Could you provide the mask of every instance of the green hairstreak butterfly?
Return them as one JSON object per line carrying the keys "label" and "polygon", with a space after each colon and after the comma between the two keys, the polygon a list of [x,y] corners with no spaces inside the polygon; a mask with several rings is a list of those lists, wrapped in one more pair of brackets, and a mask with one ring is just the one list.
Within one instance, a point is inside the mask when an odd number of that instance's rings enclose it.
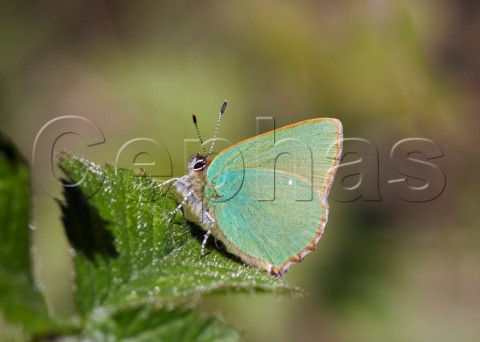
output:
{"label": "green hairstreak butterfly", "polygon": [[198,136],[202,144],[203,153],[192,156],[188,164],[188,172],[185,176],[169,180],[161,185],[173,182],[171,189],[181,198],[178,206],[170,215],[182,209],[187,219],[198,223],[206,232],[202,246],[202,256],[210,233],[224,244],[228,251],[240,257],[246,264],[259,267],[277,276],[282,276],[292,264],[300,262],[310,251],[314,250],[323,233],[328,218],[328,206],[327,199],[340,158],[342,147],[342,125],[338,119],[321,118],[304,121],[271,131],[240,142],[212,157],[212,152],[220,121],[227,104],[226,100],[222,106],[215,130],[214,139],[207,154],[198,129],[195,114],[193,118]]}

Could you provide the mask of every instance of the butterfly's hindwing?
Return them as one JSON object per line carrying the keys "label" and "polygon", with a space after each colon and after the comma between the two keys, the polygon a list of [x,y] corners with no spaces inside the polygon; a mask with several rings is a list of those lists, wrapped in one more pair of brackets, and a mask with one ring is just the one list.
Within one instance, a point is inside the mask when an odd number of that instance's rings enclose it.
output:
{"label": "butterfly's hindwing", "polygon": [[[300,253],[309,245],[317,234],[321,235],[323,228],[322,224],[326,219],[326,213],[323,200],[319,192],[308,183],[294,175],[282,172],[275,173],[271,170],[246,169],[244,173],[238,169],[223,175],[233,183],[243,182],[241,189],[233,198],[225,187],[215,190],[220,197],[226,196],[230,199],[225,201],[212,198],[208,205],[224,235],[228,240],[249,256],[263,260],[277,268],[284,264],[290,258]],[[312,200],[306,201],[296,196],[313,193]]]}

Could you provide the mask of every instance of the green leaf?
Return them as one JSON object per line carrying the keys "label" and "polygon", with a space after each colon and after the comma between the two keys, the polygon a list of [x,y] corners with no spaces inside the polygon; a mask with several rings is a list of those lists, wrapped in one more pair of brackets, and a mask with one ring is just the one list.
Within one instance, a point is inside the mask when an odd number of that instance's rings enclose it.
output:
{"label": "green leaf", "polygon": [[34,333],[42,333],[47,331],[51,325],[44,299],[33,279],[30,255],[30,237],[29,220],[31,189],[28,164],[20,155],[16,148],[0,132],[0,244],[0,307],[6,320],[12,323],[23,325],[27,331]]}
{"label": "green leaf", "polygon": [[83,341],[87,340],[100,341],[134,341],[138,342],[163,341],[238,341],[240,337],[238,332],[231,328],[225,326],[223,322],[217,318],[202,319],[195,311],[186,309],[156,309],[150,306],[142,306],[142,307],[116,311],[112,311],[102,308],[96,309],[88,316],[86,325],[81,335],[77,337],[71,337],[65,341]]}
{"label": "green leaf", "polygon": [[[246,266],[233,257],[217,249],[212,239],[205,257],[201,258],[201,243],[204,233],[198,227],[184,223],[180,213],[175,218],[174,223],[167,223],[167,213],[178,205],[171,196],[155,186],[153,180],[145,173],[122,169],[115,169],[109,165],[103,168],[72,156],[61,154],[59,164],[68,177],[64,189],[66,201],[61,204],[66,233],[74,250],[73,255],[76,277],[76,305],[81,315],[85,316],[96,308],[133,308],[146,304],[151,304],[158,308],[173,307],[195,303],[203,294],[238,292],[268,292],[285,293],[298,292],[300,290],[286,286],[283,281],[255,268]],[[71,185],[79,182],[79,186]]]}

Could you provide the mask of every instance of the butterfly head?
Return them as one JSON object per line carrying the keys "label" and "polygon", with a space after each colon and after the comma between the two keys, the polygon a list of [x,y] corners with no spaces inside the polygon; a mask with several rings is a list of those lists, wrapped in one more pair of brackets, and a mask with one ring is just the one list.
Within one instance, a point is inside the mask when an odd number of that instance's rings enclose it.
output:
{"label": "butterfly head", "polygon": [[206,168],[207,167],[209,158],[206,156],[198,154],[196,154],[190,158],[188,165],[188,169],[189,173],[195,173],[199,175],[203,174],[203,173]]}

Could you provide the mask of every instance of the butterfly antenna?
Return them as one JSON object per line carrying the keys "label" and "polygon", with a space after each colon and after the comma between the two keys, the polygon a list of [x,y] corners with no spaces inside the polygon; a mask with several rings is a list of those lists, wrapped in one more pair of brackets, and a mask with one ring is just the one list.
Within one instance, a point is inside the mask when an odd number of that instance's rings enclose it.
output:
{"label": "butterfly antenna", "polygon": [[216,126],[215,131],[213,137],[213,141],[208,154],[207,157],[208,158],[211,154],[212,153],[219,127],[222,116],[226,108],[227,104],[227,100],[224,100],[223,104],[220,111]]}
{"label": "butterfly antenna", "polygon": [[194,123],[198,138],[199,138],[201,145],[205,155],[207,154],[202,137],[201,136],[200,132],[198,128],[196,116],[193,112],[192,114],[192,118]]}

